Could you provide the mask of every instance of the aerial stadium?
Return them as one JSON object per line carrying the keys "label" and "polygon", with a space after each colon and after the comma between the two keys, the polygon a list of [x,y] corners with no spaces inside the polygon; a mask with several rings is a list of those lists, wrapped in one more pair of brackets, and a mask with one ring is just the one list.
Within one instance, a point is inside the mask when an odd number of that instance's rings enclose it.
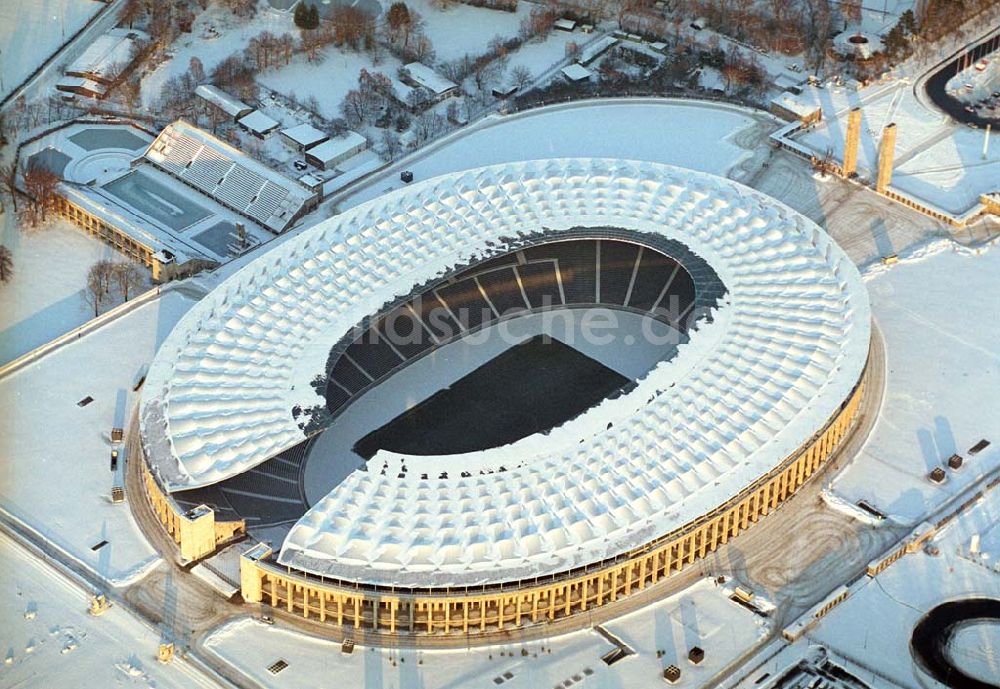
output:
{"label": "aerial stadium", "polygon": [[396,191],[307,229],[240,269],[189,311],[164,342],[148,371],[135,424],[142,439],[135,458],[149,505],[183,561],[194,562],[241,538],[241,591],[244,601],[339,627],[391,635],[471,635],[543,625],[625,600],[711,553],[776,509],[828,461],[855,425],[867,375],[872,322],[867,293],[854,265],[818,225],[774,200],[726,179],[660,164],[600,159],[558,159],[499,165],[439,177]]}

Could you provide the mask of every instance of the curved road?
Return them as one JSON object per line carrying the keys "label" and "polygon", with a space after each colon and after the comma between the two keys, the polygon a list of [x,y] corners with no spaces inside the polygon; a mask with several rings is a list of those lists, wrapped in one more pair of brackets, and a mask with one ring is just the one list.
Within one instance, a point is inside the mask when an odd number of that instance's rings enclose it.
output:
{"label": "curved road", "polygon": [[[946,89],[947,82],[958,73],[960,64],[971,64],[986,56],[997,52],[1000,47],[1000,33],[996,33],[991,37],[986,39],[969,48],[962,49],[955,57],[938,66],[932,74],[923,81],[923,88],[935,106],[946,113],[957,122],[976,125],[981,128],[989,124],[996,128],[1000,128],[1000,115],[988,118],[966,111],[966,103],[952,96]],[[972,57],[969,63],[967,56],[971,53]],[[1000,59],[1000,53],[992,59]]]}

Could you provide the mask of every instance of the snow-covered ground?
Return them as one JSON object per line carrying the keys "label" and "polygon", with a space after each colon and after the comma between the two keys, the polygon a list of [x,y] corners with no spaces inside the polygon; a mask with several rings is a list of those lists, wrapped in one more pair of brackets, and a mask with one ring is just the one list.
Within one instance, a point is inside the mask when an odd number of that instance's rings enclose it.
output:
{"label": "snow-covered ground", "polygon": [[[263,685],[276,688],[314,687],[331,677],[350,677],[359,686],[401,689],[458,689],[471,686],[501,686],[512,689],[535,689],[554,686],[615,687],[661,686],[663,669],[674,663],[683,670],[681,680],[673,686],[690,688],[707,686],[707,681],[766,635],[762,619],[726,598],[719,586],[704,580],[676,596],[657,602],[605,625],[606,630],[635,652],[610,666],[600,659],[616,647],[593,629],[542,641],[450,651],[396,650],[356,647],[352,655],[341,654],[339,645],[245,618],[223,626],[205,641],[206,649]],[[688,662],[687,653],[695,645],[705,650],[705,659],[699,666]],[[290,664],[278,674],[269,673],[267,667],[281,658]]]}
{"label": "snow-covered ground", "polygon": [[[0,286],[0,363],[8,362],[83,324],[93,317],[93,309],[85,299],[87,273],[92,264],[101,259],[122,260],[122,256],[110,246],[88,235],[65,220],[54,220],[39,228],[20,230],[5,216],[0,231],[0,242],[13,251],[14,276],[11,282]],[[102,311],[108,309],[109,305],[102,305]]]}
{"label": "snow-covered ground", "polygon": [[0,94],[0,99],[15,89],[93,16],[105,5],[98,0],[37,0],[29,3],[18,0],[0,0]]}
{"label": "snow-covered ground", "polygon": [[[977,256],[951,250],[951,243],[943,240],[916,252],[916,256],[869,277],[868,284],[874,316],[886,340],[887,378],[885,395],[878,421],[862,453],[834,483],[834,490],[852,504],[863,498],[882,511],[907,524],[918,524],[928,512],[987,472],[1000,466],[1000,375],[996,344],[1000,339],[1000,249],[995,247]],[[941,466],[953,452],[965,456],[965,466],[957,472],[949,470],[945,484],[933,485],[926,477],[933,467]],[[984,437],[994,444],[972,458],[966,451]]]}
{"label": "snow-covered ground", "polygon": [[273,9],[262,1],[255,16],[248,20],[236,17],[227,9],[224,3],[211,3],[208,9],[198,14],[193,25],[191,34],[182,34],[171,46],[169,52],[173,57],[160,64],[149,74],[144,77],[142,83],[142,99],[147,106],[155,104],[161,96],[167,81],[188,71],[191,58],[196,56],[201,60],[205,73],[209,74],[225,58],[244,49],[253,38],[265,31],[278,35],[289,33],[295,35],[299,32],[293,23],[291,13]]}
{"label": "snow-covered ground", "polygon": [[[750,153],[733,142],[735,135],[756,121],[737,109],[695,102],[632,101],[627,102],[587,102],[504,117],[495,116],[475,129],[421,155],[406,166],[418,181],[447,173],[491,164],[556,157],[606,157],[667,163],[723,176]],[[341,201],[344,207],[355,205],[403,185],[398,178],[381,178]]]}
{"label": "snow-covered ground", "polygon": [[[0,466],[0,508],[29,526],[103,578],[116,585],[127,583],[146,573],[161,560],[134,523],[128,504],[112,504],[109,498],[113,476],[110,470],[110,428],[127,425],[129,411],[136,400],[132,389],[143,366],[149,363],[156,347],[195,301],[172,289],[89,334],[54,351],[0,380],[0,436],[3,440],[4,459]],[[82,407],[77,404],[89,396],[94,400]],[[108,543],[94,550],[102,540]]]}
{"label": "snow-covered ground", "polygon": [[4,655],[4,664],[0,666],[0,686],[39,689],[61,686],[95,687],[155,687],[162,689],[214,686],[179,658],[167,665],[157,662],[156,656],[161,637],[155,630],[142,624],[127,611],[114,605],[101,617],[93,617],[88,612],[88,592],[72,583],[4,535],[0,533],[0,587],[6,593],[0,599],[0,650]]}

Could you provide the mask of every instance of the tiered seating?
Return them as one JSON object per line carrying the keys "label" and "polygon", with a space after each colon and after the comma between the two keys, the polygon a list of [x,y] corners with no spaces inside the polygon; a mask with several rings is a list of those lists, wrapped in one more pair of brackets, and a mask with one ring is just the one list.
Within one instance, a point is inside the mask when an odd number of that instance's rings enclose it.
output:
{"label": "tiered seating", "polygon": [[404,307],[399,307],[388,314],[386,318],[381,321],[378,327],[379,334],[389,340],[406,360],[417,356],[431,347],[434,343],[429,334],[417,321],[410,310]]}
{"label": "tiered seating", "polygon": [[397,353],[385,338],[375,329],[369,329],[365,334],[350,345],[346,351],[350,358],[372,378],[376,380],[383,377],[396,368],[405,360]]}
{"label": "tiered seating", "polygon": [[243,214],[276,232],[281,232],[298,216],[313,195],[291,180],[285,180],[265,167],[204,132],[183,122],[176,122],[163,130],[146,152],[145,158],[163,170],[176,176],[225,205]]}
{"label": "tiered seating", "polygon": [[527,309],[527,305],[516,278],[513,268],[503,268],[494,270],[478,274],[478,280],[498,313],[502,316]]}
{"label": "tiered seating", "polygon": [[238,208],[247,208],[267,181],[259,175],[237,165],[233,165],[215,192],[219,197],[228,199],[231,206]]}
{"label": "tiered seating", "polygon": [[[464,333],[487,325],[517,310],[554,308],[565,305],[606,305],[638,309],[683,330],[683,318],[695,303],[695,282],[680,261],[696,261],[686,254],[678,260],[654,249],[615,239],[577,239],[538,245],[490,259],[393,308],[387,315],[366,327],[364,336],[337,344],[342,354],[336,356],[327,391],[327,407],[332,413],[348,404],[356,394],[374,385],[411,360]],[[451,314],[463,321],[461,328]]]}
{"label": "tiered seating", "polygon": [[494,317],[492,309],[483,297],[475,280],[470,278],[459,282],[443,286],[437,289],[438,296],[465,328],[470,329],[479,328]]}
{"label": "tiered seating", "polygon": [[268,218],[274,215],[275,211],[288,196],[287,190],[266,180],[263,185],[259,190],[255,199],[248,207],[248,213],[254,217],[263,218]]}
{"label": "tiered seating", "polygon": [[624,305],[635,266],[639,248],[635,244],[614,241],[601,241],[600,276],[600,303],[611,305]]}
{"label": "tiered seating", "polygon": [[657,302],[665,287],[679,265],[675,260],[655,251],[644,251],[639,264],[629,301],[628,306],[642,310],[651,310]]}
{"label": "tiered seating", "polygon": [[556,275],[556,266],[554,262],[549,260],[517,266],[517,270],[521,278],[521,282],[532,308],[544,308],[563,304],[563,299],[559,289],[559,284]]}
{"label": "tiered seating", "polygon": [[299,474],[307,453],[307,440],[246,472],[210,487],[174,493],[174,497],[184,509],[190,509],[204,503],[216,510],[216,520],[248,519],[252,526],[263,526],[293,521],[301,517],[308,508],[299,488]]}

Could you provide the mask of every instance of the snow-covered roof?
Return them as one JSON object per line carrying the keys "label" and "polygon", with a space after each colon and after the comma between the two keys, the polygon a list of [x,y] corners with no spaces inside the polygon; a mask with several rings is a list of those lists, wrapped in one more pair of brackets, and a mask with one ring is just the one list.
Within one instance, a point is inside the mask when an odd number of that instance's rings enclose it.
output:
{"label": "snow-covered roof", "polygon": [[340,137],[330,139],[308,150],[308,155],[326,163],[336,160],[340,157],[349,152],[366,143],[365,137],[353,131],[348,131]]}
{"label": "snow-covered roof", "polygon": [[229,207],[249,217],[275,232],[280,232],[287,228],[313,199],[315,194],[208,133],[179,119],[163,129],[144,154],[144,158],[159,168],[183,180]]}
{"label": "snow-covered roof", "polygon": [[115,69],[125,65],[131,61],[136,40],[148,38],[142,31],[115,28],[99,36],[90,43],[81,55],[66,68],[66,74],[77,76],[84,76],[98,80],[109,81],[114,75]]}
{"label": "snow-covered roof", "polygon": [[255,110],[239,119],[238,123],[242,126],[251,131],[260,134],[265,134],[278,128],[281,125],[275,120],[259,110]]}
{"label": "snow-covered roof", "polygon": [[567,31],[572,31],[576,28],[576,23],[574,20],[567,18],[559,18],[553,23],[553,27],[560,30]]}
{"label": "snow-covered roof", "polygon": [[815,87],[808,87],[803,90],[801,94],[795,94],[789,91],[786,91],[772,99],[771,103],[793,113],[799,117],[807,117],[812,115],[821,109],[818,99],[814,98],[815,91]]}
{"label": "snow-covered roof", "polygon": [[423,64],[418,62],[412,62],[404,66],[404,69],[411,80],[439,96],[458,87],[455,83]]}
{"label": "snow-covered roof", "polygon": [[285,540],[278,561],[303,570],[368,582],[411,586],[472,584],[547,574],[617,555],[667,533],[733,496],[800,448],[840,407],[856,385],[867,359],[870,331],[869,301],[857,268],[814,222],[768,197],[726,179],[660,164],[600,159],[555,159],[499,165],[446,175],[395,191],[309,228],[241,269],[190,310],[167,338],[150,367],[143,392],[140,424],[150,463],[169,490],[208,485],[239,474],[304,440],[293,410],[324,404],[309,382],[325,372],[331,346],[366,317],[453,268],[501,252],[512,239],[544,229],[554,236],[583,228],[651,233],[682,243],[708,263],[728,290],[728,298],[670,361],[660,363],[628,393],[597,408],[600,423],[578,425],[576,436],[536,437],[501,473],[423,480],[416,474],[355,470],[299,520]]}
{"label": "snow-covered roof", "polygon": [[197,95],[220,109],[232,117],[237,117],[243,114],[246,114],[255,109],[228,93],[212,85],[200,85],[194,90]]}
{"label": "snow-covered roof", "polygon": [[308,148],[328,139],[329,135],[321,131],[306,122],[283,130],[279,133],[284,137],[303,147]]}
{"label": "snow-covered roof", "polygon": [[577,60],[580,64],[585,65],[591,62],[607,50],[618,43],[618,39],[612,36],[604,36],[583,49],[580,53]]}
{"label": "snow-covered roof", "polygon": [[561,71],[564,76],[574,82],[584,80],[589,78],[592,76],[592,72],[579,64],[574,63],[563,68]]}

